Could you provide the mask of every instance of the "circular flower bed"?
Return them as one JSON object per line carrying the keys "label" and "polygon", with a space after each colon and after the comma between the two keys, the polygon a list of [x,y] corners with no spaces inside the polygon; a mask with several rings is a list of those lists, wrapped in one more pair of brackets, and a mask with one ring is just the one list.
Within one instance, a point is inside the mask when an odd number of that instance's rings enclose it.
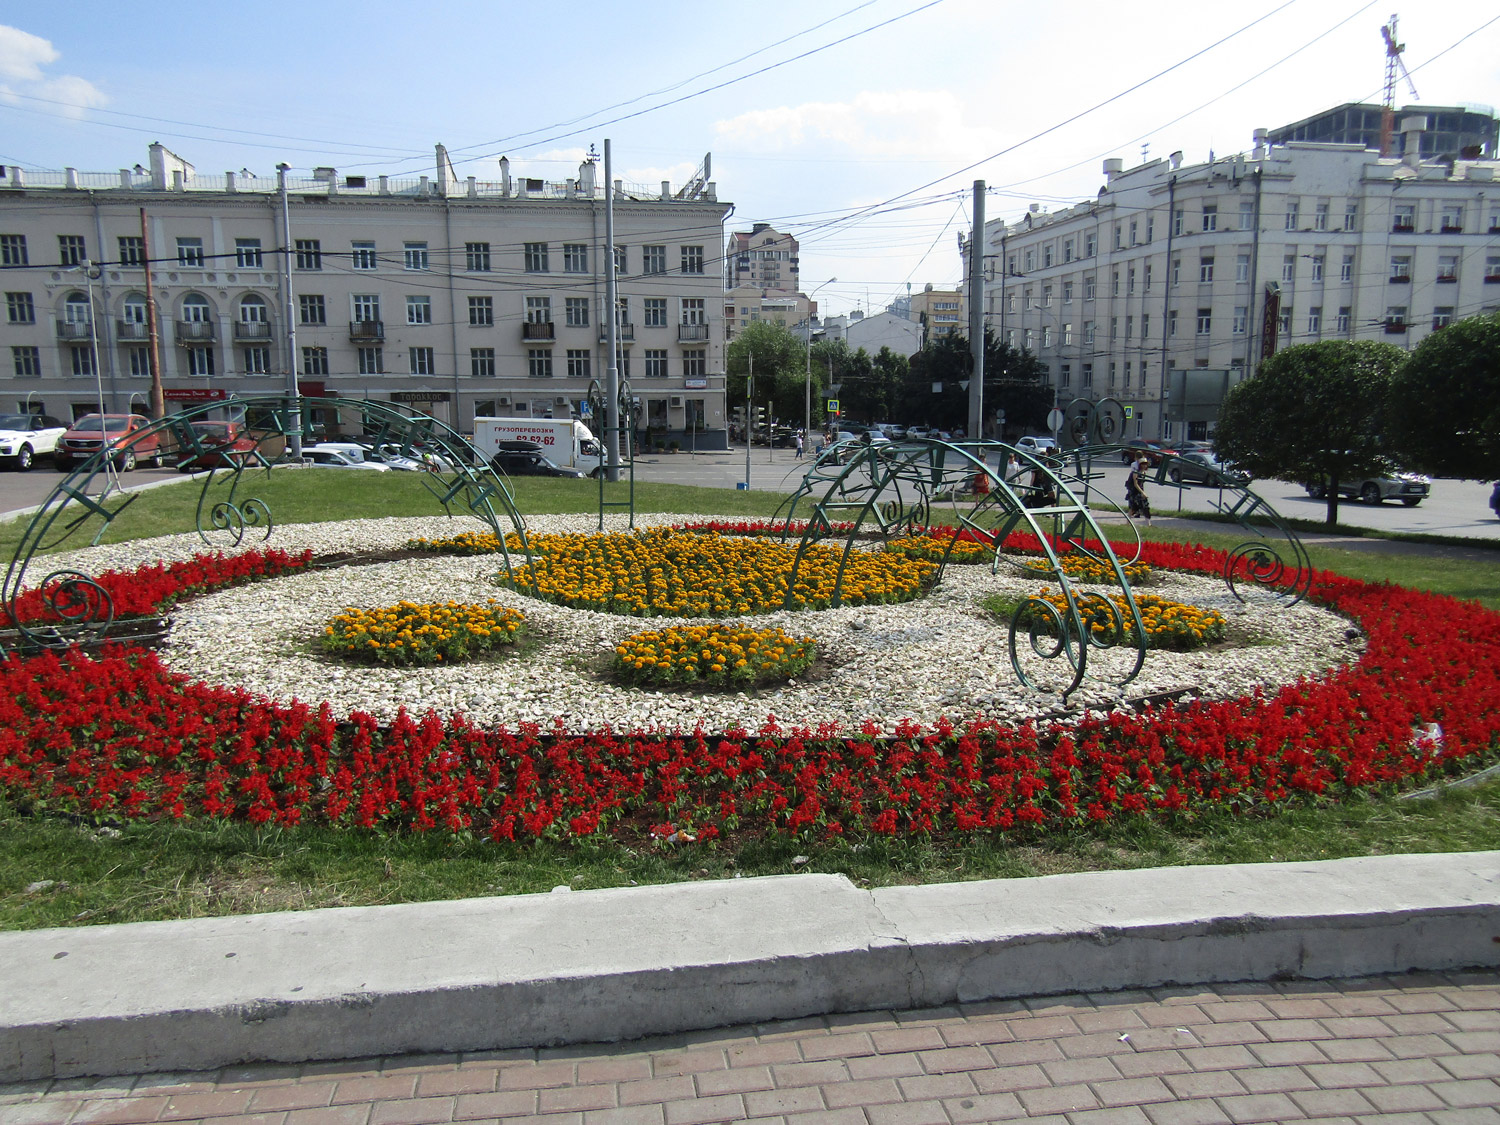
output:
{"label": "circular flower bed", "polygon": [[[936,568],[927,562],[874,552],[852,552],[845,561],[841,551],[819,546],[810,547],[798,562],[796,549],[772,542],[659,529],[636,534],[554,535],[533,537],[534,557],[502,582],[519,591],[559,604],[633,616],[721,617],[770,612],[784,608],[819,609],[832,605],[836,587],[844,605],[890,604],[912,600],[923,593]],[[788,594],[794,563],[798,564],[795,583]]]}
{"label": "circular flower bed", "polygon": [[[1134,598],[1146,636],[1148,648],[1184,651],[1223,640],[1227,631],[1227,620],[1216,611],[1185,604],[1150,594],[1134,593]],[[1121,630],[1123,643],[1134,644],[1135,629],[1128,602],[1123,596],[1110,596],[1116,612],[1112,613],[1097,595],[1080,601],[1079,609],[1085,624],[1098,636]],[[1069,611],[1067,597],[1043,587],[1038,596],[1056,609],[1065,618]],[[1045,630],[1051,618],[1043,611],[1034,615],[1023,615],[1017,624],[1028,626],[1034,621]]]}
{"label": "circular flower bed", "polygon": [[[976,564],[990,562],[993,558],[992,548],[973,539],[958,539],[937,537],[930,535],[908,535],[891,540],[886,545],[886,550],[906,557],[942,563],[946,553],[948,564]],[[951,540],[951,552],[948,546]]]}
{"label": "circular flower bed", "polygon": [[[381,830],[471,832],[494,840],[605,836],[632,843],[649,839],[651,825],[709,840],[727,834],[961,836],[1143,817],[1182,819],[1216,806],[1248,813],[1476,769],[1500,748],[1500,614],[1446,597],[1317,573],[1309,596],[1362,627],[1368,644],[1355,663],[1249,695],[1011,723],[983,721],[786,727],[769,719],[755,729],[571,731],[563,724],[480,725],[461,715],[400,713],[388,723],[318,703],[274,703],[239,688],[178,675],[153,651],[113,648],[97,657],[52,653],[0,661],[0,790],[16,805],[83,816],[224,818],[287,825],[310,823]],[[185,578],[204,590],[265,570],[265,558],[252,554],[194,562]],[[1154,568],[1219,573],[1226,556],[1207,548],[1147,544],[1146,559]],[[173,571],[151,564],[157,602],[182,593]]]}
{"label": "circular flower bed", "polygon": [[816,646],[812,638],[795,639],[778,628],[755,629],[742,625],[729,624],[708,626],[686,626],[633,634],[617,645],[611,671],[624,682],[657,685],[757,686],[789,679],[805,670],[815,658]]}
{"label": "circular flower bed", "polygon": [[328,621],[321,644],[327,652],[347,658],[387,665],[412,666],[458,662],[515,643],[523,630],[524,614],[493,602],[483,605],[457,603],[425,604],[402,601],[393,606],[376,609],[348,608]]}

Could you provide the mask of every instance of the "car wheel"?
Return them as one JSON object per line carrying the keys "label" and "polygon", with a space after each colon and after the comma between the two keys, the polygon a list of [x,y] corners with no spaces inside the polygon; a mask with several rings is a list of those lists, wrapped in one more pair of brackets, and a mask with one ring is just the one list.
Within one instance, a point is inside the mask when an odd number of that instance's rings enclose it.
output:
{"label": "car wheel", "polygon": [[163,456],[159,448],[156,452],[154,452],[149,460],[149,467],[156,469],[162,468],[163,463]]}
{"label": "car wheel", "polygon": [[1361,487],[1359,493],[1359,498],[1363,503],[1370,504],[1378,504],[1382,501],[1378,486],[1371,482],[1366,482]]}
{"label": "car wheel", "polygon": [[126,450],[120,457],[118,463],[118,469],[122,472],[132,472],[136,467],[136,457],[133,450]]}
{"label": "car wheel", "polygon": [[596,480],[604,476],[604,470],[602,466],[596,468],[589,473],[590,478]]}
{"label": "car wheel", "polygon": [[1169,471],[1169,476],[1173,483],[1180,484],[1183,482],[1183,476],[1181,470],[1174,468]]}
{"label": "car wheel", "polygon": [[15,466],[18,471],[25,472],[30,470],[33,465],[33,452],[30,446],[23,444],[16,455],[15,460]]}
{"label": "car wheel", "polygon": [[1132,459],[1129,451],[1122,452],[1122,464],[1129,465]]}
{"label": "car wheel", "polygon": [[1402,503],[1407,507],[1415,507],[1419,505],[1421,501],[1420,498],[1403,498]]}

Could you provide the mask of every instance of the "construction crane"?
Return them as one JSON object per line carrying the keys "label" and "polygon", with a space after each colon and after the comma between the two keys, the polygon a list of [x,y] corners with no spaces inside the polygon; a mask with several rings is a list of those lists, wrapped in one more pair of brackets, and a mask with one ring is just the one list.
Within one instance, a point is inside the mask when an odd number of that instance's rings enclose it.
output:
{"label": "construction crane", "polygon": [[1380,30],[1386,47],[1386,57],[1384,95],[1382,115],[1380,152],[1383,157],[1392,155],[1392,146],[1395,122],[1395,90],[1398,71],[1410,90],[1414,100],[1420,97],[1401,57],[1405,45],[1396,40],[1398,15],[1393,14],[1387,25],[1383,25]]}

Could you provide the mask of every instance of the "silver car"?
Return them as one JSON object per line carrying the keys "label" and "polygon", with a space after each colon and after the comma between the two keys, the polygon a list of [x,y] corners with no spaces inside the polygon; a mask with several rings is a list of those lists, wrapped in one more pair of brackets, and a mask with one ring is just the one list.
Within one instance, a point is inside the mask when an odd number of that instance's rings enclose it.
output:
{"label": "silver car", "polygon": [[[1365,504],[1379,504],[1388,499],[1394,499],[1409,507],[1415,507],[1431,493],[1431,480],[1427,476],[1410,472],[1394,471],[1385,475],[1358,477],[1349,481],[1340,481],[1338,488],[1340,496],[1358,499]],[[1317,499],[1327,498],[1327,481],[1309,482],[1304,485],[1310,497]]]}

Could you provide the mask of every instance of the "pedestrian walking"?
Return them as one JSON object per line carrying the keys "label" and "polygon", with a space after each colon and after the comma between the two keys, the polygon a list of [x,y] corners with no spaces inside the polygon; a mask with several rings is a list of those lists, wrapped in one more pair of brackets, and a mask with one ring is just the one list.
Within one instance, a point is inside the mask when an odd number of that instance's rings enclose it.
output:
{"label": "pedestrian walking", "polygon": [[795,443],[795,458],[799,460],[803,458],[804,452],[804,438],[802,432],[799,431],[796,436]]}
{"label": "pedestrian walking", "polygon": [[1131,518],[1143,518],[1149,527],[1152,517],[1149,500],[1145,490],[1145,478],[1150,465],[1142,456],[1132,466],[1126,480],[1127,511]]}

